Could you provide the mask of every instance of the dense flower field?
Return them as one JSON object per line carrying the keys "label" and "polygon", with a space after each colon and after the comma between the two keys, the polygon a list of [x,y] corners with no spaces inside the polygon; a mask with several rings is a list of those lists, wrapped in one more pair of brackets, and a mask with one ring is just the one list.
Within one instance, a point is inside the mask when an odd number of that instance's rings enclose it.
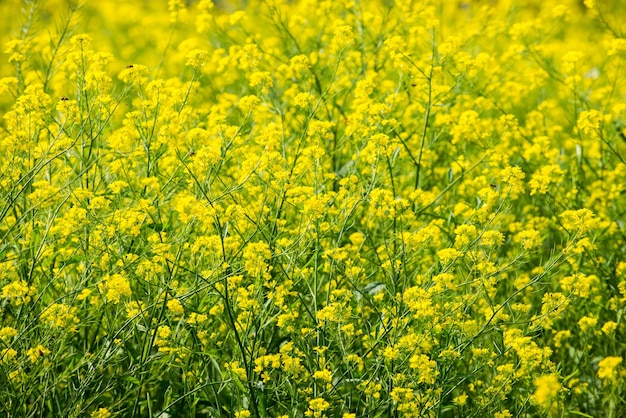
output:
{"label": "dense flower field", "polygon": [[0,240],[0,415],[11,417],[497,417],[617,417],[626,415],[626,215],[626,4],[575,0],[394,0],[252,0],[243,2],[12,0],[0,3]]}

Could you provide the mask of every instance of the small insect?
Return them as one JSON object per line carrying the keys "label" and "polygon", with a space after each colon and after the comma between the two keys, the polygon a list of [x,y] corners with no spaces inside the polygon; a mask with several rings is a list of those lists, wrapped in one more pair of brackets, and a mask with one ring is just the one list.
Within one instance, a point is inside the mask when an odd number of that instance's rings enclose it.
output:
{"label": "small insect", "polygon": [[69,99],[70,98],[63,96],[65,97],[63,97],[59,100],[64,101],[68,101]]}
{"label": "small insect", "polygon": [[127,69],[131,69],[134,68],[134,65],[130,64],[126,66]]}

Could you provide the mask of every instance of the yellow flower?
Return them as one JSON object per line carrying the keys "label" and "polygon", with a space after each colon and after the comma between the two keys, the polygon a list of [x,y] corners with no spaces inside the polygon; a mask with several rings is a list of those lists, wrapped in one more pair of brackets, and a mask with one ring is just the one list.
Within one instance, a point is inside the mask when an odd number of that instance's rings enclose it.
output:
{"label": "yellow flower", "polygon": [[206,64],[210,57],[208,51],[198,49],[194,49],[188,53],[186,57],[186,61],[185,65],[190,66],[196,69],[200,69]]}
{"label": "yellow flower", "polygon": [[147,80],[147,78],[149,71],[147,67],[143,65],[137,64],[130,64],[120,73],[118,77],[124,82],[129,84],[138,85],[144,84]]}
{"label": "yellow flower", "polygon": [[301,108],[305,108],[311,105],[315,100],[315,96],[308,92],[302,92],[300,93],[299,93],[293,98],[292,103],[295,106]]}
{"label": "yellow flower", "polygon": [[601,360],[598,364],[598,376],[604,383],[615,382],[618,376],[617,369],[623,360],[622,357],[613,356],[609,356]]}
{"label": "yellow flower", "polygon": [[201,324],[207,321],[208,317],[206,314],[201,314],[194,312],[192,312],[187,319],[187,323],[190,324]]}
{"label": "yellow flower", "polygon": [[11,360],[15,358],[17,356],[17,352],[15,349],[11,348],[5,348],[1,350],[0,351],[0,364],[3,363],[7,363]]}
{"label": "yellow flower", "polygon": [[157,332],[157,336],[162,339],[168,339],[172,332],[169,326],[159,326]]}
{"label": "yellow flower", "polygon": [[592,211],[588,209],[581,209],[579,210],[567,210],[559,215],[565,229],[575,232],[584,233],[599,227],[600,222],[599,218],[595,217]]}
{"label": "yellow flower", "polygon": [[141,312],[145,310],[145,304],[141,301],[131,301],[126,304],[125,308],[127,315],[128,319],[133,319],[141,314]]}
{"label": "yellow flower", "polygon": [[418,383],[434,384],[439,373],[436,369],[437,365],[435,361],[430,359],[427,355],[423,354],[419,354],[411,357],[409,362],[409,366],[413,369],[417,369],[419,373]]}
{"label": "yellow flower", "polygon": [[484,232],[481,237],[481,244],[489,247],[493,247],[502,245],[504,241],[505,237],[501,232],[494,230],[490,230]]}
{"label": "yellow flower", "polygon": [[342,48],[351,45],[354,41],[354,36],[352,32],[352,27],[348,25],[342,25],[335,28],[333,32],[333,41],[337,48]]}
{"label": "yellow flower", "polygon": [[305,412],[305,416],[316,417],[321,417],[323,412],[328,409],[330,405],[325,399],[321,398],[315,398],[309,401],[309,409]]}
{"label": "yellow flower", "polygon": [[583,316],[578,322],[578,324],[581,329],[581,331],[585,332],[593,329],[597,325],[598,319],[593,317],[587,316]]}
{"label": "yellow flower", "polygon": [[27,54],[29,47],[28,42],[17,39],[8,41],[4,45],[4,53],[9,55],[8,62],[19,62],[23,61],[27,58]]}
{"label": "yellow flower", "polygon": [[613,321],[608,321],[603,325],[602,330],[602,332],[607,335],[612,335],[615,331],[617,328],[617,323]]}
{"label": "yellow flower", "polygon": [[234,375],[238,376],[241,380],[243,380],[247,379],[247,375],[245,369],[239,366],[239,362],[235,361],[232,362],[224,364],[225,369],[231,371]]}
{"label": "yellow flower", "polygon": [[267,243],[262,242],[252,243],[247,245],[243,252],[243,257],[245,261],[245,270],[252,276],[257,276],[263,273],[267,273],[268,266],[265,261],[270,258],[272,254]]}
{"label": "yellow flower", "polygon": [[535,383],[536,389],[533,395],[533,399],[540,405],[545,408],[548,408],[561,389],[561,385],[557,376],[552,374],[539,377],[540,378],[535,379]]}
{"label": "yellow flower", "polygon": [[93,411],[90,415],[91,418],[108,418],[112,416],[112,413],[106,408],[100,408],[97,410]]}
{"label": "yellow flower", "polygon": [[324,369],[326,370],[319,370],[315,372],[314,371],[313,377],[314,379],[324,381],[322,382],[330,383],[332,380],[332,372],[328,370]]}
{"label": "yellow flower", "polygon": [[112,275],[105,275],[102,282],[98,286],[99,291],[104,294],[107,300],[115,304],[119,303],[122,297],[127,296],[131,296],[132,294],[128,280],[120,274],[117,273]]}
{"label": "yellow flower", "polygon": [[0,339],[5,341],[10,339],[14,337],[18,334],[18,332],[15,328],[11,327],[4,327],[0,329]]}
{"label": "yellow flower", "polygon": [[580,273],[578,273],[571,276],[567,276],[561,279],[560,286],[565,290],[572,293],[572,294],[582,298],[589,298],[600,283],[598,277],[594,275],[587,275]]}
{"label": "yellow flower", "polygon": [[466,404],[468,397],[468,395],[464,393],[463,394],[458,396],[453,399],[453,402],[461,406]]}
{"label": "yellow flower", "polygon": [[5,299],[10,299],[17,306],[27,303],[31,300],[31,296],[35,294],[36,290],[33,286],[29,286],[28,283],[22,280],[18,280],[8,284],[3,287],[1,297]]}
{"label": "yellow flower", "polygon": [[72,47],[78,50],[85,49],[92,41],[92,39],[90,35],[82,33],[83,34],[78,34],[74,36],[70,39],[70,43]]}
{"label": "yellow flower", "polygon": [[128,183],[124,181],[118,180],[114,181],[108,185],[108,187],[112,192],[113,194],[117,195],[121,193],[124,188],[128,187]]}
{"label": "yellow flower", "polygon": [[260,105],[261,101],[257,96],[251,95],[247,95],[249,96],[244,96],[239,99],[238,107],[241,109],[244,114],[253,113],[257,108]]}
{"label": "yellow flower", "polygon": [[607,54],[608,56],[622,54],[626,51],[626,39],[622,38],[615,38],[610,41],[610,45],[608,49]]}
{"label": "yellow flower", "polygon": [[460,257],[463,253],[454,248],[448,248],[437,251],[437,255],[440,259],[443,264],[446,264]]}
{"label": "yellow flower", "polygon": [[604,119],[602,113],[594,109],[582,111],[579,115],[576,126],[577,130],[582,132],[587,135],[594,132],[598,131],[600,128]]}
{"label": "yellow flower", "polygon": [[545,194],[548,192],[548,188],[551,184],[560,182],[564,172],[559,166],[555,164],[543,166],[532,175],[529,184],[531,191],[530,195],[541,194]]}
{"label": "yellow flower", "polygon": [[475,225],[464,224],[457,227],[453,232],[456,234],[454,246],[458,248],[466,246],[475,238],[477,234],[477,229]]}
{"label": "yellow flower", "polygon": [[167,307],[172,313],[183,315],[184,313],[184,308],[178,299],[174,298],[175,299],[170,299],[167,303]]}
{"label": "yellow flower", "polygon": [[539,247],[542,243],[541,236],[540,232],[533,229],[528,229],[522,231],[515,235],[514,241],[521,243],[522,247],[527,250]]}
{"label": "yellow flower", "polygon": [[85,288],[78,294],[77,299],[81,301],[85,300],[91,295],[92,291],[91,289]]}
{"label": "yellow flower", "polygon": [[43,345],[40,344],[35,347],[27,350],[26,353],[32,363],[36,363],[37,362],[43,357],[49,354],[50,354],[50,350],[43,346]]}
{"label": "yellow flower", "polygon": [[76,326],[80,321],[78,317],[76,316],[77,308],[62,304],[54,303],[45,310],[41,315],[41,320],[54,328],[63,328],[71,332],[77,332],[77,328]]}
{"label": "yellow flower", "polygon": [[273,81],[272,77],[270,73],[265,71],[256,71],[249,75],[249,79],[250,87],[256,88],[258,87],[264,95],[269,93],[269,88],[273,87]]}
{"label": "yellow flower", "polygon": [[571,337],[571,331],[567,330],[561,330],[563,331],[559,331],[554,335],[555,347],[559,348],[563,346],[564,342]]}

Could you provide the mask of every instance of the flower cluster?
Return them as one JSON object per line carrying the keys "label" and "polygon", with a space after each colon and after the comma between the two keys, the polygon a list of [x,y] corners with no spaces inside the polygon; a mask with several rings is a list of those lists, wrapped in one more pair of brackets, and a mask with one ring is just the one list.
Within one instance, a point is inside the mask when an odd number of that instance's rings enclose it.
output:
{"label": "flower cluster", "polygon": [[0,1],[3,39],[0,75],[0,404],[9,416],[218,416],[261,417],[618,416],[626,409],[624,356],[626,273],[624,209],[626,205],[626,46],[620,19],[626,8],[620,1],[367,1],[293,0],[125,2],[111,1]]}

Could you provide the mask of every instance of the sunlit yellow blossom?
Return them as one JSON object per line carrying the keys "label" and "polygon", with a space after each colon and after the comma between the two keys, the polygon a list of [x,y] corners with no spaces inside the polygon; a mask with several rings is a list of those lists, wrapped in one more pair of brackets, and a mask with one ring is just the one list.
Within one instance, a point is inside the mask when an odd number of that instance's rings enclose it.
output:
{"label": "sunlit yellow blossom", "polygon": [[436,370],[437,364],[434,360],[430,360],[428,356],[424,354],[421,354],[411,357],[410,362],[410,367],[417,370],[419,372],[418,381],[421,383],[434,384],[439,372]]}
{"label": "sunlit yellow blossom", "polygon": [[551,375],[542,376],[535,379],[535,392],[533,395],[533,399],[540,405],[544,408],[549,407],[551,402],[552,402],[561,389],[561,385],[557,376],[550,374]]}
{"label": "sunlit yellow blossom", "polygon": [[112,417],[112,413],[106,408],[99,408],[91,413],[90,416],[92,418],[108,418]]}
{"label": "sunlit yellow blossom", "polygon": [[599,129],[603,120],[602,114],[596,110],[587,110],[580,113],[577,123],[577,129],[585,134],[589,134]]}
{"label": "sunlit yellow blossom", "polygon": [[147,77],[149,72],[147,67],[145,65],[137,64],[130,64],[117,76],[126,83],[137,85],[143,84],[147,81]]}
{"label": "sunlit yellow blossom", "polygon": [[182,305],[178,299],[175,298],[173,299],[168,300],[167,304],[167,308],[172,312],[178,314],[184,314],[184,309]]}
{"label": "sunlit yellow blossom", "polygon": [[584,298],[589,298],[596,289],[600,282],[597,276],[593,275],[585,275],[580,273],[571,276],[567,276],[560,280],[560,284],[563,289],[571,292],[575,295]]}
{"label": "sunlit yellow blossom", "polygon": [[612,56],[610,55],[615,55],[622,54],[626,52],[626,39],[622,38],[615,38],[611,40],[609,48],[607,52],[607,55]]}
{"label": "sunlit yellow blossom", "polygon": [[267,271],[268,266],[265,261],[271,257],[271,252],[268,245],[262,242],[257,243],[250,243],[244,251],[243,255],[245,262],[245,268],[248,273],[255,276]]}
{"label": "sunlit yellow blossom", "polygon": [[0,350],[0,364],[4,363],[8,363],[14,359],[16,358],[17,354],[18,354],[16,350],[12,348],[4,348]]}
{"label": "sunlit yellow blossom", "polygon": [[522,231],[515,235],[515,241],[520,243],[524,249],[532,249],[537,247],[541,245],[541,236],[539,231],[532,229]]}
{"label": "sunlit yellow blossom", "polygon": [[443,249],[438,251],[437,254],[443,263],[447,263],[453,260],[462,256],[462,253],[456,249],[452,248],[446,248],[448,249]]}
{"label": "sunlit yellow blossom", "polygon": [[208,317],[206,314],[201,314],[194,312],[192,312],[187,319],[187,323],[190,324],[201,324],[207,321]]}
{"label": "sunlit yellow blossom", "polygon": [[0,330],[0,339],[5,340],[5,341],[10,339],[18,335],[18,331],[14,328],[10,327],[2,327]]}
{"label": "sunlit yellow blossom", "polygon": [[512,198],[517,198],[523,193],[525,189],[525,185],[523,181],[525,177],[525,174],[520,167],[507,167],[501,171],[502,181],[507,184],[505,191],[510,194]]}
{"label": "sunlit yellow blossom", "polygon": [[25,60],[29,45],[26,41],[15,39],[16,40],[11,40],[5,43],[3,52],[8,55],[8,62],[20,62]]}
{"label": "sunlit yellow blossom", "polygon": [[617,328],[617,323],[613,321],[607,321],[602,327],[602,332],[607,335],[611,335],[614,333]]}
{"label": "sunlit yellow blossom", "polygon": [[610,356],[601,360],[598,364],[598,377],[603,380],[604,383],[609,383],[613,382],[617,379],[618,375],[618,367],[623,361],[622,357]]}
{"label": "sunlit yellow blossom", "polygon": [[328,409],[330,405],[325,399],[321,398],[315,398],[310,400],[308,405],[309,409],[305,412],[305,416],[312,417],[321,417],[323,412]]}
{"label": "sunlit yellow blossom", "polygon": [[130,319],[133,319],[138,316],[145,310],[145,306],[143,302],[139,301],[131,301],[127,303],[126,308],[127,317]]}
{"label": "sunlit yellow blossom", "polygon": [[582,209],[578,210],[567,210],[560,214],[563,225],[567,230],[574,232],[584,233],[589,231],[598,227],[600,222],[598,218],[588,209]]}
{"label": "sunlit yellow blossom", "polygon": [[114,274],[112,275],[106,275],[98,286],[101,293],[105,296],[107,300],[115,304],[119,303],[122,297],[132,296],[132,292],[128,281],[122,274]]}
{"label": "sunlit yellow blossom", "polygon": [[270,89],[273,85],[273,80],[271,74],[268,72],[262,71],[258,71],[249,75],[249,80],[250,86],[254,88],[258,88],[263,94],[268,94]]}
{"label": "sunlit yellow blossom", "polygon": [[598,319],[598,318],[587,316],[583,316],[578,322],[578,324],[580,328],[583,332],[591,330],[597,325]]}
{"label": "sunlit yellow blossom", "polygon": [[32,363],[36,363],[37,362],[44,357],[51,353],[51,351],[47,348],[40,344],[35,347],[27,350],[26,353]]}
{"label": "sunlit yellow blossom", "polygon": [[193,67],[199,69],[203,67],[207,62],[209,58],[209,54],[207,51],[196,49],[194,49],[187,54],[187,59],[185,65]]}
{"label": "sunlit yellow blossom", "polygon": [[333,40],[338,47],[344,47],[352,44],[354,40],[352,31],[352,27],[347,25],[343,25],[335,28],[333,32],[334,35]]}
{"label": "sunlit yellow blossom", "polygon": [[254,111],[261,102],[261,101],[257,96],[251,95],[240,97],[238,105],[241,110],[245,113],[250,113]]}
{"label": "sunlit yellow blossom", "polygon": [[91,295],[92,291],[93,290],[85,288],[78,294],[77,299],[83,301],[81,300],[86,300]]}
{"label": "sunlit yellow blossom", "polygon": [[77,311],[77,307],[72,307],[64,304],[54,303],[47,308],[41,315],[41,320],[54,328],[62,328],[70,332],[77,332],[77,325],[80,321],[76,315]]}
{"label": "sunlit yellow blossom", "polygon": [[493,230],[489,230],[491,231],[486,231],[482,234],[481,239],[481,244],[488,246],[497,246],[501,245],[504,241],[504,236],[501,232]]}
{"label": "sunlit yellow blossom", "polygon": [[465,224],[458,227],[453,231],[456,235],[455,241],[455,245],[457,248],[461,248],[467,245],[475,238],[477,234],[477,230],[476,226],[472,225]]}
{"label": "sunlit yellow blossom", "polygon": [[14,304],[18,306],[29,302],[36,291],[34,287],[29,285],[24,281],[20,280],[21,281],[16,281],[6,285],[2,289],[2,293],[0,297],[11,300]]}
{"label": "sunlit yellow blossom", "polygon": [[468,395],[467,394],[463,394],[458,396],[453,399],[453,402],[461,406],[466,404],[468,397]]}
{"label": "sunlit yellow blossom", "polygon": [[201,415],[293,417],[566,416],[576,414],[623,416],[623,325],[626,302],[625,210],[626,204],[626,40],[621,17],[626,15],[626,2],[585,0],[483,1],[182,0],[146,1],[5,0],[0,3],[4,58],[0,62],[0,401],[15,415],[52,416]]}
{"label": "sunlit yellow blossom", "polygon": [[247,376],[246,372],[244,368],[240,367],[239,362],[236,361],[228,363],[225,363],[225,369],[230,371],[235,375],[239,377],[240,379],[245,380]]}
{"label": "sunlit yellow blossom", "polygon": [[123,189],[129,185],[124,181],[119,180],[113,182],[108,185],[108,188],[115,194],[120,194]]}
{"label": "sunlit yellow blossom", "polygon": [[571,336],[571,332],[568,330],[562,330],[564,331],[559,331],[555,334],[554,338],[556,347],[559,348],[563,345],[565,340],[569,339]]}
{"label": "sunlit yellow blossom", "polygon": [[530,195],[541,194],[547,194],[550,185],[560,181],[564,172],[557,164],[543,166],[531,176],[529,184],[531,191]]}

